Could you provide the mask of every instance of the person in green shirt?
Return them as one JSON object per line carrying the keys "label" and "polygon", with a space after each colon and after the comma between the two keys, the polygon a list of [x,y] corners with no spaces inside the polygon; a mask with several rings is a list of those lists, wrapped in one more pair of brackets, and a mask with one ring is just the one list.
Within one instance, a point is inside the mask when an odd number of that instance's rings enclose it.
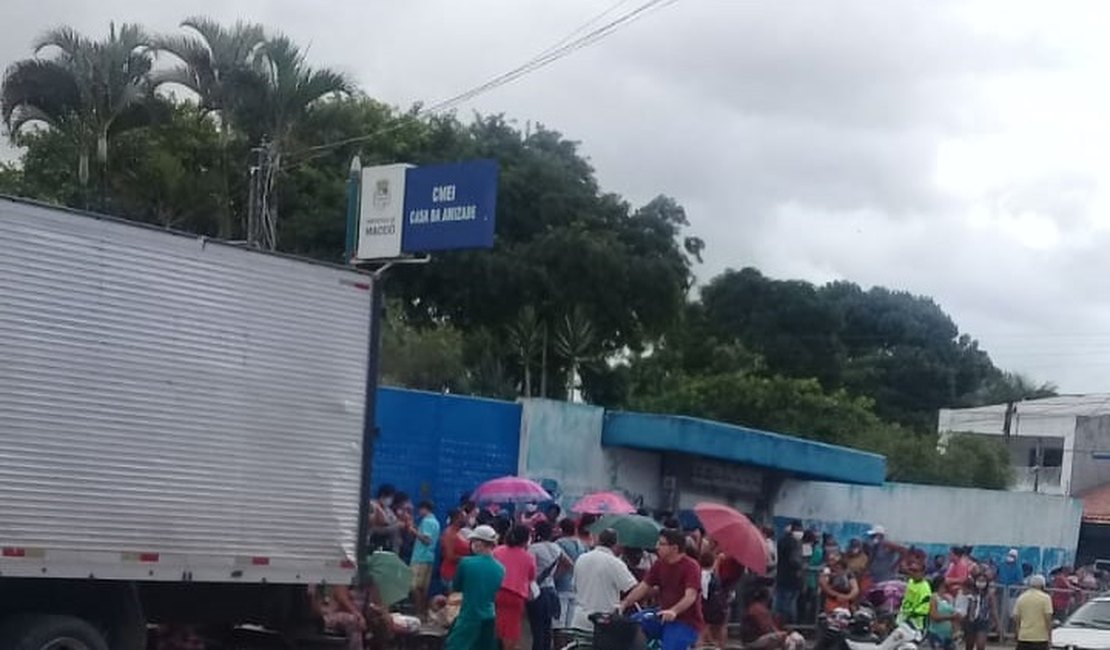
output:
{"label": "person in green shirt", "polygon": [[912,551],[904,562],[904,571],[909,576],[897,620],[897,627],[882,641],[877,650],[893,650],[908,641],[919,641],[923,639],[932,608],[932,589],[924,575],[924,555]]}
{"label": "person in green shirt", "polygon": [[915,554],[909,556],[906,562],[905,567],[908,579],[898,617],[898,623],[908,623],[918,630],[925,630],[931,611],[932,589],[924,575],[924,559]]}
{"label": "person in green shirt", "polygon": [[497,650],[498,646],[495,630],[495,598],[505,576],[505,569],[491,554],[499,539],[496,532],[491,526],[483,525],[475,528],[469,536],[472,554],[459,562],[452,588],[462,594],[462,606],[445,643],[444,650]]}

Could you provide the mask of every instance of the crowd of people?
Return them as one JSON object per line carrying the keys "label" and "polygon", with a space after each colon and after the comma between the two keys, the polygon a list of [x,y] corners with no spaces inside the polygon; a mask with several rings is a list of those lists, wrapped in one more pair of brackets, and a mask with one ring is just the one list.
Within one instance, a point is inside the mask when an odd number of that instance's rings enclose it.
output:
{"label": "crowd of people", "polygon": [[[801,648],[802,638],[784,627],[792,621],[772,613],[772,583],[762,581],[720,551],[699,527],[682,526],[676,518],[659,516],[662,532],[654,548],[644,549],[622,544],[615,530],[593,531],[597,515],[565,516],[557,505],[523,504],[516,512],[464,502],[450,512],[441,528],[431,503],[421,503],[414,512],[409,497],[387,485],[380,487],[371,511],[370,542],[373,549],[394,551],[413,566],[412,603],[416,615],[427,621],[451,623],[447,650],[502,647],[506,650],[522,650],[525,622],[530,632],[531,650],[553,650],[555,629],[591,631],[593,615],[644,607],[659,609],[662,650],[684,650],[695,645],[726,647],[729,620],[737,616],[745,642],[758,650]],[[444,593],[428,598],[435,577]]]}
{"label": "crowd of people", "polygon": [[999,562],[992,557],[977,558],[971,546],[953,546],[946,555],[927,556],[922,550],[889,540],[882,526],[875,526],[862,538],[851,538],[843,547],[834,535],[807,528],[795,520],[778,538],[771,528],[764,529],[769,561],[767,574],[774,584],[774,613],[786,624],[815,621],[820,615],[842,610],[852,611],[863,605],[892,621],[908,620],[926,632],[933,648],[952,650],[960,640],[967,650],[983,650],[991,634],[1002,635],[1011,628],[1029,648],[1046,645],[1053,618],[1061,620],[1093,594],[1106,589],[1106,576],[1084,569],[1058,568],[1047,578],[1035,574],[1032,565],[1020,562],[1020,551],[1011,548]]}
{"label": "crowd of people", "polygon": [[[932,646],[952,650],[960,639],[968,650],[984,650],[989,634],[1002,632],[1014,600],[1032,584],[1049,597],[1054,616],[1062,617],[1100,586],[1092,573],[1061,568],[1046,580],[1021,563],[1016,549],[999,560],[975,557],[971,547],[953,547],[947,555],[928,557],[922,550],[894,542],[878,524],[860,538],[842,540],[794,521],[780,533],[764,528],[768,564],[764,576],[757,576],[720,552],[700,527],[683,526],[675,519],[661,516],[662,533],[654,549],[623,546],[615,530],[594,531],[595,515],[564,516],[558,507],[527,504],[513,511],[466,502],[451,510],[441,526],[429,501],[414,508],[409,497],[387,485],[379,489],[371,511],[370,542],[373,549],[394,551],[412,567],[412,613],[423,620],[451,627],[446,650],[522,650],[526,622],[533,650],[553,650],[555,629],[591,630],[590,615],[625,610],[636,604],[658,607],[666,624],[662,650],[684,650],[692,645],[726,647],[730,619],[738,622],[742,642],[756,650],[793,650],[802,646],[802,638],[788,630],[841,608],[852,611],[864,603],[881,614],[910,618],[928,632]],[[337,596],[338,610],[329,619],[332,629],[342,632],[366,627],[366,621],[344,615],[343,594]],[[1021,624],[1032,626],[1028,613]]]}

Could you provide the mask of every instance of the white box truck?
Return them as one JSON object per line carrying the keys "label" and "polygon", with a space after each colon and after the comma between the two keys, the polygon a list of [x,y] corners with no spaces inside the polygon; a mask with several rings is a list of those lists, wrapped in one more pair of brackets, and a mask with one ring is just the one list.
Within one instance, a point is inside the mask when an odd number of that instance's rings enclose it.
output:
{"label": "white box truck", "polygon": [[0,646],[3,650],[78,649],[141,650],[148,625],[168,622],[292,630],[303,622],[306,585],[350,582],[355,574],[359,531],[371,301],[369,276],[346,269],[0,196]]}

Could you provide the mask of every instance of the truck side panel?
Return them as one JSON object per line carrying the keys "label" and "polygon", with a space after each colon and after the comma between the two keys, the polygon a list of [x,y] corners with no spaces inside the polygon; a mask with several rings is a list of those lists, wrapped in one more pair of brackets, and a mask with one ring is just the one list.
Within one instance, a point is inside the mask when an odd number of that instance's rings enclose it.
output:
{"label": "truck side panel", "polygon": [[166,580],[305,582],[350,579],[355,549],[369,310],[368,279],[346,270],[242,249],[186,236],[0,198],[0,574]]}

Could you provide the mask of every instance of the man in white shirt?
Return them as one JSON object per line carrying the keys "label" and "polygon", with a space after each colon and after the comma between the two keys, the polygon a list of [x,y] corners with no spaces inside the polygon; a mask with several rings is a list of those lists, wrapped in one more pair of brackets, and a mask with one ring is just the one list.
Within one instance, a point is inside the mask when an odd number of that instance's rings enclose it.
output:
{"label": "man in white shirt", "polygon": [[588,616],[597,613],[613,613],[619,609],[623,593],[630,591],[638,582],[623,561],[615,555],[613,549],[618,545],[618,537],[615,530],[604,530],[599,536],[597,546],[592,550],[581,555],[575,563],[574,580],[576,596],[576,608],[572,624],[573,629],[592,631],[594,627]]}

